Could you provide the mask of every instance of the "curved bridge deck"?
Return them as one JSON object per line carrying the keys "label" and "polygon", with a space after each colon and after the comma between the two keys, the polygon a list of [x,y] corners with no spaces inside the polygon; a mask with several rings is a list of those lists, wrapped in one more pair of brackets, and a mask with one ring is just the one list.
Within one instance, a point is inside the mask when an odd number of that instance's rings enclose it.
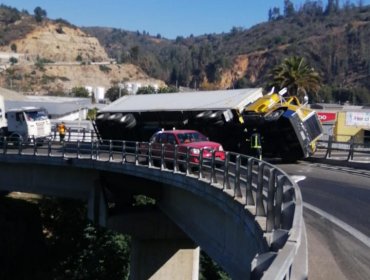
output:
{"label": "curved bridge deck", "polygon": [[109,226],[114,224],[116,209],[109,209],[111,204],[116,206],[136,194],[143,194],[155,198],[158,208],[189,238],[210,256],[234,279],[278,279],[307,277],[307,267],[298,265],[306,262],[306,255],[300,251],[306,248],[301,195],[298,187],[284,172],[266,162],[243,155],[227,152],[225,161],[217,161],[214,155],[211,160],[202,158],[202,151],[196,164],[190,161],[189,152],[179,157],[176,149],[173,157],[166,157],[165,147],[158,153],[153,153],[149,143],[117,141],[91,142],[66,142],[62,144],[51,141],[41,146],[10,145],[4,138],[0,147],[0,188],[12,191],[20,191],[83,199],[89,202],[89,217],[102,225]]}

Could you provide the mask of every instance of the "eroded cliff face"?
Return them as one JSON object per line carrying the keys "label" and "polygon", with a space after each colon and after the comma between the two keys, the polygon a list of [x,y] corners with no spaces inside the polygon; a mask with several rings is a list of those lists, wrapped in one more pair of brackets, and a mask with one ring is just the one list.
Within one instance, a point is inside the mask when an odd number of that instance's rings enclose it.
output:
{"label": "eroded cliff face", "polygon": [[[15,89],[22,92],[41,94],[47,94],[52,92],[60,94],[70,92],[72,88],[88,86],[95,87],[104,87],[107,89],[119,83],[126,81],[140,82],[143,86],[156,84],[160,87],[165,86],[165,82],[151,78],[138,67],[132,64],[117,64],[109,58],[106,52],[97,39],[88,35],[76,27],[59,24],[49,21],[36,26],[22,38],[14,39],[9,45],[1,47],[0,51],[7,53],[10,56],[14,55],[18,61],[13,65],[8,64],[6,69],[0,73],[0,80],[1,86]],[[16,52],[14,52],[14,46],[16,46]]]}
{"label": "eroded cliff face", "polygon": [[78,60],[101,61],[108,61],[108,56],[103,47],[99,43],[97,39],[89,36],[79,29],[49,22],[37,27],[24,38],[13,41],[12,44],[15,44],[17,48],[17,52],[25,54],[30,60],[35,60],[37,57],[51,60],[57,62],[61,61],[66,62],[74,62]]}
{"label": "eroded cliff face", "polygon": [[268,66],[268,59],[270,54],[266,51],[259,51],[251,53],[240,55],[236,57],[234,61],[233,66],[230,70],[223,70],[221,74],[221,78],[218,83],[210,84],[204,81],[202,85],[209,88],[222,89],[233,88],[236,82],[240,79],[247,76],[250,83],[255,83],[262,75],[266,75],[266,69]]}

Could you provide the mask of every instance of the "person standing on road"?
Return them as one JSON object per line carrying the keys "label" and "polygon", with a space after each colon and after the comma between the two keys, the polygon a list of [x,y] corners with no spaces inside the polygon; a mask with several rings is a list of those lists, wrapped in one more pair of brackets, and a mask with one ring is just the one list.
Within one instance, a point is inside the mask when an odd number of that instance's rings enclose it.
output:
{"label": "person standing on road", "polygon": [[260,134],[256,131],[251,135],[251,140],[250,138],[251,144],[251,148],[253,155],[254,156],[260,160],[262,160],[262,151],[261,138]]}
{"label": "person standing on road", "polygon": [[60,142],[63,143],[64,141],[65,136],[66,132],[66,126],[64,122],[61,122],[59,125],[58,123],[57,130],[59,134]]}

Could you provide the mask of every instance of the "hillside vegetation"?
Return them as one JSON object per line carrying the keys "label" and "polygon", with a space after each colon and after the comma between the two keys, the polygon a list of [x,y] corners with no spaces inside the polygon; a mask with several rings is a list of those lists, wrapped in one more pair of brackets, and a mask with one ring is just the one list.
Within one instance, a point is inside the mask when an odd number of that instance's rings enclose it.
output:
{"label": "hillside vegetation", "polygon": [[174,40],[169,40],[158,35],[152,36],[146,32],[132,32],[121,29],[102,27],[79,28],[61,19],[51,21],[44,16],[41,21],[27,12],[0,5],[0,51],[23,55],[11,63],[6,71],[0,72],[0,82],[3,87],[12,88],[22,91],[59,92],[67,92],[73,87],[85,85],[111,87],[120,82],[141,80],[143,84],[156,83],[162,85],[182,86],[202,90],[251,87],[268,87],[270,80],[270,71],[288,57],[296,56],[305,58],[309,65],[319,72],[323,83],[318,95],[311,95],[311,100],[319,102],[348,102],[356,104],[370,104],[370,6],[361,5],[362,1],[354,3],[347,1],[341,6],[337,0],[328,0],[325,6],[319,1],[305,0],[299,9],[295,9],[291,1],[284,0],[284,11],[274,6],[266,13],[267,21],[247,29],[235,26],[228,33],[183,37],[179,36]]}
{"label": "hillside vegetation", "polygon": [[285,1],[284,12],[275,7],[267,11],[268,21],[246,29],[235,27],[228,33],[218,34],[207,34],[203,36],[178,37],[173,41],[162,38],[158,35],[154,37],[145,32],[130,32],[118,29],[97,27],[85,28],[88,33],[98,38],[110,56],[121,62],[130,62],[138,65],[147,73],[170,84],[203,89],[210,89],[267,86],[270,70],[286,57],[297,56],[305,57],[309,64],[321,74],[324,84],[316,101],[339,102],[370,103],[370,6],[352,5],[348,0],[344,6],[339,6],[337,1],[329,1],[326,7],[322,6],[322,1],[305,1],[299,10],[294,10],[290,1]]}

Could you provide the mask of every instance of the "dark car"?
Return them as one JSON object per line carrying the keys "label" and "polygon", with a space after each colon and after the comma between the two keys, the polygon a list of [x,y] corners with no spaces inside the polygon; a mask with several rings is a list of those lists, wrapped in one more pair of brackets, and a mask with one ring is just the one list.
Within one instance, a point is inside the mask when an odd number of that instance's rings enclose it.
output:
{"label": "dark car", "polygon": [[199,132],[194,130],[166,130],[162,131],[158,131],[150,138],[150,142],[152,147],[152,155],[160,157],[162,150],[162,144],[164,151],[164,157],[172,159],[174,158],[175,147],[177,144],[178,159],[185,159],[188,149],[189,151],[189,161],[192,163],[199,163],[200,155],[200,151],[203,151],[202,155],[204,159],[211,159],[213,151],[215,152],[215,159],[219,161],[225,159],[225,153],[221,144],[216,142],[211,141],[205,136]]}

